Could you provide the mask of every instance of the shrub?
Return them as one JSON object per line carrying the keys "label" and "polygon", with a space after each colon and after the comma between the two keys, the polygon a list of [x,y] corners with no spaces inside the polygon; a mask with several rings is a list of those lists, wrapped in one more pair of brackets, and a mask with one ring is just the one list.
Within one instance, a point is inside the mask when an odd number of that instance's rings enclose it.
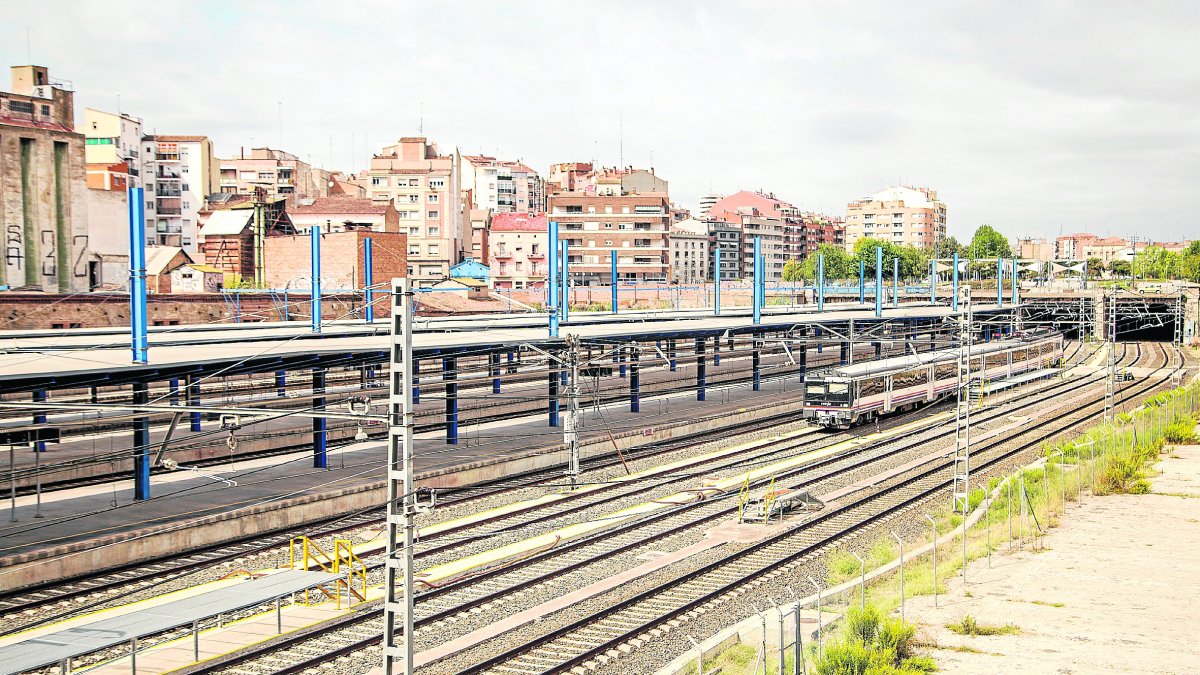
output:
{"label": "shrub", "polygon": [[915,627],[897,618],[886,617],[874,605],[865,608],[851,607],[847,612],[840,639],[827,645],[824,650],[824,656],[816,662],[815,672],[821,675],[916,675],[936,670],[936,666],[931,659],[912,654]]}
{"label": "shrub", "polygon": [[999,626],[978,623],[975,618],[967,613],[959,623],[947,624],[948,629],[960,635],[971,636],[983,636],[1007,634],[1017,634],[1021,631],[1016,625],[1010,624]]}
{"label": "shrub", "polygon": [[1165,427],[1163,437],[1166,443],[1177,444],[1192,444],[1196,442],[1195,425],[1191,420],[1186,418],[1172,422]]}

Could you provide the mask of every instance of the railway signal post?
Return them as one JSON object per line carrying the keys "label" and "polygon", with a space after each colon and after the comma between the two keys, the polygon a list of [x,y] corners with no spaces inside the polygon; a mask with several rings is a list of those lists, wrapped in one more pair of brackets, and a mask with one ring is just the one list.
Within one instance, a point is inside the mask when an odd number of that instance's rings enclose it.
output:
{"label": "railway signal post", "polygon": [[387,477],[387,532],[383,645],[385,675],[396,673],[411,675],[414,671],[414,603],[413,599],[415,518],[417,507],[414,479],[413,452],[413,365],[412,316],[413,292],[410,278],[403,278],[392,281],[391,374],[389,388],[389,443]]}

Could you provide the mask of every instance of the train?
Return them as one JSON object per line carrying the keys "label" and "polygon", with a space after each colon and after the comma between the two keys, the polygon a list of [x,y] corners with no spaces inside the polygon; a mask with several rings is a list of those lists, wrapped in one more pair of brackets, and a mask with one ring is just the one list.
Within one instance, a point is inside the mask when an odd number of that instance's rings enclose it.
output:
{"label": "train", "polygon": [[[817,425],[828,428],[847,429],[856,424],[872,421],[879,416],[906,410],[937,401],[955,392],[958,385],[960,353],[958,349],[949,349],[834,367],[806,378],[804,397],[804,417]],[[1063,359],[1063,337],[1061,333],[1039,333],[971,345],[972,377],[981,373],[984,381],[1001,380],[1023,373],[1057,367]]]}

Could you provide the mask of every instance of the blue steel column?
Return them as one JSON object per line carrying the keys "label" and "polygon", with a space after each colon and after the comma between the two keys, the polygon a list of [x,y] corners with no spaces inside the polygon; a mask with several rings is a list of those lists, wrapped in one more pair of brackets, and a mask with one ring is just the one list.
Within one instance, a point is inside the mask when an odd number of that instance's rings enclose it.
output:
{"label": "blue steel column", "polygon": [[458,441],[458,402],[456,357],[443,358],[443,380],[445,384],[445,404],[446,444],[456,445]]}
{"label": "blue steel column", "polygon": [[860,260],[860,266],[859,275],[860,279],[859,288],[859,304],[865,304],[865,260]]}
{"label": "blue steel column", "polygon": [[1011,304],[1015,306],[1018,304],[1018,261],[1015,257],[1012,261],[1011,301]]}
{"label": "blue steel column", "polygon": [[639,362],[640,356],[636,343],[628,348],[630,407],[630,411],[635,413],[640,412],[640,371]]}
{"label": "blue steel column", "polygon": [[[323,417],[312,417],[313,464],[314,468],[327,468],[327,420]],[[326,378],[326,370],[322,367],[313,368],[312,375],[313,409],[317,414],[324,410],[326,402],[325,396]]]}
{"label": "blue steel column", "polygon": [[180,396],[179,385],[179,378],[171,378],[168,380],[169,392],[169,405],[179,405]]}
{"label": "blue steel column", "polygon": [[[134,474],[134,500],[150,500],[150,474],[149,421],[148,417],[141,416],[135,418],[133,422]],[[144,382],[134,382],[133,387],[133,405],[146,405],[149,401],[148,383]]]}
{"label": "blue steel column", "polygon": [[720,366],[720,341],[719,337],[714,337],[713,362],[713,366]]}
{"label": "blue steel column", "polygon": [[548,426],[556,428],[559,424],[559,383],[560,379],[559,374],[556,369],[560,368],[552,359],[548,364],[548,373],[547,377],[548,393]]}
{"label": "blue steel column", "polygon": [[[187,375],[185,385],[187,393],[187,402],[189,406],[200,406],[200,386],[198,378],[193,375]],[[190,430],[193,432],[198,432],[202,430],[201,425],[201,413],[197,411],[190,412]]]}
{"label": "blue steel column", "polygon": [[761,236],[755,236],[753,242],[753,259],[752,263],[753,275],[752,307],[753,323],[757,325],[761,322],[761,299],[759,291],[759,287],[762,280],[763,272],[761,264]]}
{"label": "blue steel column", "polygon": [[761,388],[761,357],[759,343],[759,334],[755,333],[752,337],[752,389],[758,392]]}
{"label": "blue steel column", "polygon": [[[556,339],[559,335],[558,298],[558,276],[559,268],[558,255],[559,251],[558,236],[558,223],[554,220],[549,221],[548,270],[547,306],[549,320],[549,336]],[[557,417],[556,411],[553,417]]]}
{"label": "blue steel column", "polygon": [[625,378],[627,374],[626,363],[626,349],[618,347],[617,350],[619,358],[619,375],[621,378]]}
{"label": "blue steel column", "polygon": [[127,195],[129,222],[130,259],[130,308],[132,362],[137,363],[148,363],[148,343],[145,245],[144,188],[129,188]]}
{"label": "blue steel column", "polygon": [[513,374],[517,373],[517,367],[515,361],[515,354],[512,350],[507,353],[507,370],[508,374]]}
{"label": "blue steel column", "polygon": [[875,317],[882,317],[882,295],[883,289],[882,252],[882,248],[877,246],[875,250],[876,284],[875,311]]}
{"label": "blue steel column", "polygon": [[286,371],[282,370],[274,372],[274,379],[278,397],[286,397]]}
{"label": "blue steel column", "polygon": [[817,286],[816,297],[817,311],[822,312],[824,307],[825,273],[825,262],[823,253],[819,253],[817,261]]}
{"label": "blue steel column", "polygon": [[814,331],[817,341],[816,350],[818,354],[823,353],[823,349],[822,332],[820,325],[814,327]]}
{"label": "blue steel column", "polygon": [[958,312],[958,304],[959,266],[959,257],[957,251],[953,255],[952,288],[951,307],[954,312]]}
{"label": "blue steel column", "polygon": [[697,401],[706,401],[706,394],[705,390],[706,384],[706,367],[705,346],[706,338],[696,338],[695,343],[697,373],[696,377],[697,385]]}
{"label": "blue steel column", "polygon": [[373,289],[373,262],[372,239],[368,237],[364,239],[364,318],[366,323],[370,324],[374,322]]}
{"label": "blue steel column", "polygon": [[412,405],[414,406],[420,403],[420,360],[414,357],[413,366],[413,370]]}
{"label": "blue steel column", "polygon": [[721,273],[720,269],[721,255],[721,249],[719,243],[716,243],[714,251],[715,258],[714,263],[714,316],[720,316],[721,308],[721,301],[720,297],[721,287]]}
{"label": "blue steel column", "polygon": [[999,256],[997,259],[997,302],[998,306],[1003,306],[1003,259]]}
{"label": "blue steel column", "polygon": [[670,372],[676,372],[677,368],[676,351],[676,340],[672,338],[667,340],[667,354],[669,362],[669,368]]}
{"label": "blue steel column", "polygon": [[321,333],[321,287],[320,280],[321,276],[320,255],[320,230],[318,226],[310,227],[311,249],[310,271],[311,275],[311,293],[310,298],[311,330],[315,333]]}
{"label": "blue steel column", "polygon": [[489,353],[489,369],[492,380],[492,391],[495,395],[501,393],[501,383],[500,374],[501,370],[500,363],[500,353]]}
{"label": "blue steel column", "polygon": [[807,356],[809,347],[806,339],[808,330],[804,327],[800,327],[800,331],[799,366],[801,384],[805,383],[807,370]]}
{"label": "blue steel column", "polygon": [[893,260],[893,307],[899,307],[899,294],[900,290],[899,281],[899,258],[895,257]]}
{"label": "blue steel column", "polygon": [[561,318],[563,322],[569,321],[570,284],[569,275],[569,243],[566,239],[561,242],[562,249],[561,258],[562,271],[561,286],[562,300],[560,304]]}
{"label": "blue steel column", "polygon": [[[48,421],[45,409],[36,409],[33,418],[33,423],[40,426],[46,425]],[[37,389],[33,391],[32,397],[33,403],[45,403],[48,397],[46,389]],[[34,441],[34,452],[45,452],[46,448],[46,441]]]}
{"label": "blue steel column", "polygon": [[937,259],[931,259],[931,272],[930,276],[931,292],[931,304],[936,304],[937,299],[936,294],[936,284],[937,280],[936,271]]}
{"label": "blue steel column", "polygon": [[619,308],[617,258],[619,258],[615,249],[611,251],[610,261],[611,265],[611,310],[613,314],[618,313]]}

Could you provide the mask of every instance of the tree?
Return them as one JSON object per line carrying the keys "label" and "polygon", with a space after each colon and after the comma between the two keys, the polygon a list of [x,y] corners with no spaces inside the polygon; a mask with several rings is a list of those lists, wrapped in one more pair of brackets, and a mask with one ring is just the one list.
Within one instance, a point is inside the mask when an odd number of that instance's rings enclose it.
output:
{"label": "tree", "polygon": [[826,280],[846,279],[857,275],[857,264],[844,248],[831,244],[820,244],[816,252],[810,253],[806,259],[801,263],[799,271],[801,278],[806,279],[817,280],[817,264],[818,254],[824,254],[824,275]]}
{"label": "tree", "polygon": [[884,276],[889,276],[893,273],[894,259],[900,259],[900,273],[903,278],[925,277],[929,271],[928,257],[924,251],[915,247],[900,245],[886,240],[874,238],[866,238],[856,241],[854,248],[853,270],[857,272],[859,261],[863,261],[868,276],[875,276],[875,248],[882,248]]}
{"label": "tree", "polygon": [[1132,268],[1135,275],[1142,278],[1159,279],[1174,278],[1179,271],[1180,255],[1162,247],[1150,246],[1135,254]]}
{"label": "tree", "polygon": [[959,253],[961,257],[965,252],[963,246],[953,237],[945,237],[936,240],[934,248],[934,256],[939,259],[948,259],[953,257],[954,253]]}
{"label": "tree", "polygon": [[782,280],[786,282],[796,282],[801,281],[804,277],[802,273],[802,264],[795,260],[788,260],[785,264],[782,270],[781,275]]}
{"label": "tree", "polygon": [[1101,259],[1094,257],[1087,258],[1086,264],[1087,274],[1089,278],[1100,278],[1101,274],[1105,268],[1103,261]]}
{"label": "tree", "polygon": [[1129,260],[1113,260],[1110,265],[1110,270],[1114,277],[1126,277],[1131,275],[1131,264]]}
{"label": "tree", "polygon": [[1179,269],[1179,273],[1182,278],[1193,283],[1200,283],[1200,241],[1194,241],[1180,254]]}
{"label": "tree", "polygon": [[999,257],[1004,258],[1013,258],[1009,240],[989,225],[984,224],[977,229],[972,239],[969,254],[972,260],[993,260]]}

